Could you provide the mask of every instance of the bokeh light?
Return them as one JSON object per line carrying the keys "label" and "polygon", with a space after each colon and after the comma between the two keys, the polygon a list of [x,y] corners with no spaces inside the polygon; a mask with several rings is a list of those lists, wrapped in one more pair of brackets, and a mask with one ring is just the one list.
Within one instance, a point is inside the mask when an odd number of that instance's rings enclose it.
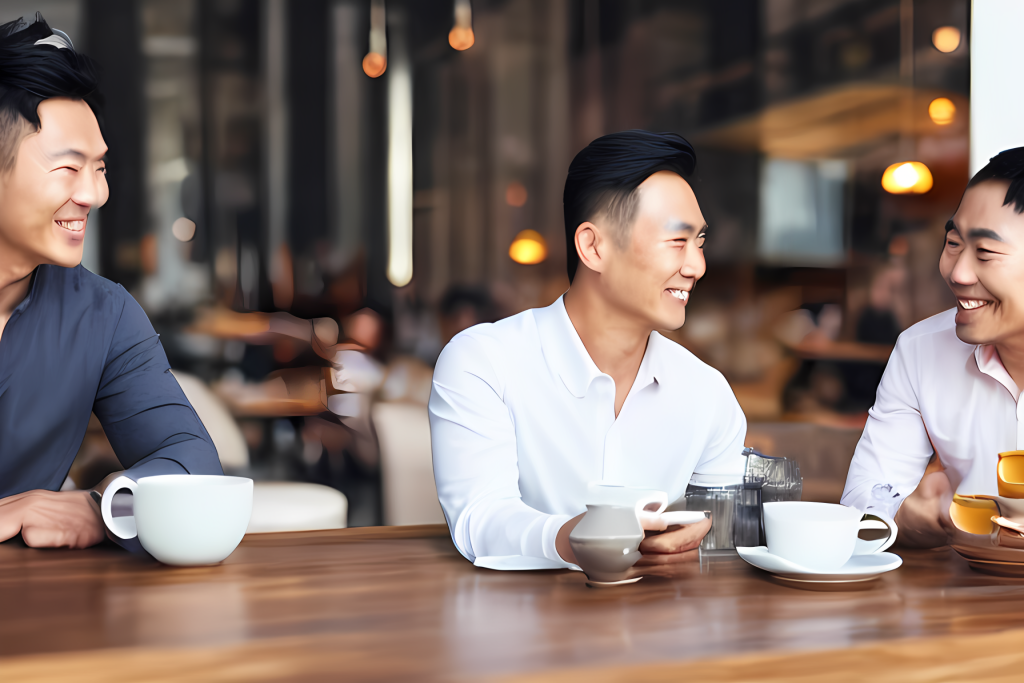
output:
{"label": "bokeh light", "polygon": [[922,194],[928,192],[933,187],[933,178],[931,172],[925,164],[915,161],[893,163],[885,170],[881,182],[883,189],[892,194]]}
{"label": "bokeh light", "polygon": [[172,227],[172,233],[175,238],[182,242],[189,242],[195,237],[196,229],[196,224],[188,218],[180,217],[173,222]]}
{"label": "bokeh light", "polygon": [[387,65],[387,61],[384,56],[375,52],[368,52],[362,61],[362,67],[367,76],[374,78],[381,76],[385,72]]}
{"label": "bokeh light", "polygon": [[541,234],[533,230],[527,229],[518,233],[509,250],[509,257],[517,263],[528,265],[541,263],[546,259],[548,250],[546,241]]}
{"label": "bokeh light", "polygon": [[961,32],[958,28],[951,26],[943,26],[934,30],[932,34],[932,42],[935,48],[941,52],[948,53],[955,51],[959,47],[961,40]]}
{"label": "bokeh light", "polygon": [[928,112],[930,117],[933,122],[939,125],[947,125],[953,122],[955,118],[956,107],[950,99],[944,97],[940,97],[931,101],[928,108]]}
{"label": "bokeh light", "polygon": [[514,181],[507,186],[505,196],[506,202],[509,206],[516,207],[520,207],[524,206],[528,198],[528,193],[526,188],[520,182]]}
{"label": "bokeh light", "polygon": [[459,51],[463,51],[472,47],[475,41],[475,37],[472,28],[466,27],[454,26],[449,33],[449,43],[452,48]]}

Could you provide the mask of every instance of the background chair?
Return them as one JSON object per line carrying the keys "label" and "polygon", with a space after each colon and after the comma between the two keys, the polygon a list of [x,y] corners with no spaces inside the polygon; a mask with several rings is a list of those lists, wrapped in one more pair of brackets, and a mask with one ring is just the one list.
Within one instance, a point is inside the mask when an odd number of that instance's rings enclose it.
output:
{"label": "background chair", "polygon": [[[252,516],[246,533],[257,533],[346,528],[348,500],[340,491],[323,485],[297,482],[258,482],[254,483]],[[225,405],[202,380],[187,373],[172,371],[179,384],[212,438],[225,468],[237,469],[249,466],[249,453],[240,429]]]}
{"label": "background chair", "polygon": [[372,408],[372,418],[380,446],[384,524],[389,525],[401,525],[446,523],[438,499],[433,474],[429,420],[426,406],[418,403],[396,402],[380,402]]}

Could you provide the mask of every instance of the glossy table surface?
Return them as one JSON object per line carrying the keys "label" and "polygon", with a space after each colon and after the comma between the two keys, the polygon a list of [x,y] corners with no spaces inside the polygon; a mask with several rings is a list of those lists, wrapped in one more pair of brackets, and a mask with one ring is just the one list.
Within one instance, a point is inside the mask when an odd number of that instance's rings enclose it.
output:
{"label": "glossy table surface", "polygon": [[983,676],[1012,680],[1024,670],[1024,580],[978,574],[950,550],[901,551],[905,565],[859,591],[810,593],[779,585],[735,556],[706,556],[681,567],[673,577],[646,577],[635,585],[603,590],[587,588],[583,574],[568,571],[499,572],[475,568],[456,552],[443,525],[252,535],[220,566],[176,569],[105,546],[83,551],[32,550],[16,541],[0,544],[0,681],[241,680],[648,680],[857,680],[967,680]]}

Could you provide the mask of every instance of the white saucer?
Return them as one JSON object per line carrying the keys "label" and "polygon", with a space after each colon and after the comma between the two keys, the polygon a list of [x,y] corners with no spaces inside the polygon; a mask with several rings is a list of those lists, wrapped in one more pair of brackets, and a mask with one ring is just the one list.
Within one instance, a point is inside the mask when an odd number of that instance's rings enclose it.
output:
{"label": "white saucer", "polygon": [[769,553],[765,545],[757,547],[740,547],[736,549],[741,558],[750,564],[781,578],[803,582],[826,583],[846,583],[861,582],[876,578],[882,574],[900,567],[903,559],[894,554],[886,552],[855,555],[844,565],[838,569],[828,573],[822,573],[811,570]]}

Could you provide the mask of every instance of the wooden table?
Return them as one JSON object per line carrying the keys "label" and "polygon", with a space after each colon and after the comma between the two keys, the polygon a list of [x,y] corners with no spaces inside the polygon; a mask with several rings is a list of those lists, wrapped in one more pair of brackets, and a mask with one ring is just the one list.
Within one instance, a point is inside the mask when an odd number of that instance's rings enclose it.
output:
{"label": "wooden table", "polygon": [[406,680],[651,681],[828,680],[919,681],[976,679],[1017,680],[1024,670],[1024,581],[976,574],[950,550],[903,552],[905,566],[881,579],[869,590],[835,593],[805,592],[778,585],[734,556],[705,558],[682,567],[675,578],[646,578],[632,586],[603,590],[586,588],[582,574],[566,571],[498,572],[475,568],[456,553],[443,526],[357,529],[250,536],[222,566],[174,569],[108,546],[84,551],[33,550],[11,541],[0,546],[0,681],[127,681]]}

